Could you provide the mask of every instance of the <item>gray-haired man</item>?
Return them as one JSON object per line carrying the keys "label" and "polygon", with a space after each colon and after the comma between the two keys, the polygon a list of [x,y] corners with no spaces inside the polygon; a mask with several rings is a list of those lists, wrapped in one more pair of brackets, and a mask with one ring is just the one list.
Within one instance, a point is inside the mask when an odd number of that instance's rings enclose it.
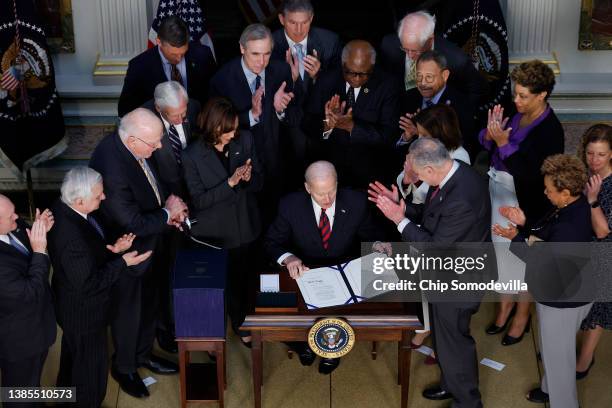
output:
{"label": "gray-haired man", "polygon": [[101,174],[87,167],[76,167],[66,174],[61,189],[61,200],[52,208],[55,215],[55,225],[49,234],[49,252],[54,270],[52,284],[55,296],[57,322],[63,330],[60,366],[57,381],[57,386],[76,387],[77,406],[82,407],[100,406],[106,394],[108,371],[107,330],[111,304],[111,287],[128,266],[140,264],[151,256],[151,250],[138,255],[137,251],[128,251],[135,236],[131,234],[123,235],[111,245],[107,245],[109,236],[94,213],[105,198]]}

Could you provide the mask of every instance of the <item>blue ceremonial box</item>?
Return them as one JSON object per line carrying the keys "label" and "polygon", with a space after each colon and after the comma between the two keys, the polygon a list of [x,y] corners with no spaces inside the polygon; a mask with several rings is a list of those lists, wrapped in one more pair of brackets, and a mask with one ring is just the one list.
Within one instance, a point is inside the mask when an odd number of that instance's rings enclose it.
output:
{"label": "blue ceremonial box", "polygon": [[173,273],[174,312],[176,337],[225,337],[226,331],[224,299],[227,265],[227,250],[201,249],[178,250]]}

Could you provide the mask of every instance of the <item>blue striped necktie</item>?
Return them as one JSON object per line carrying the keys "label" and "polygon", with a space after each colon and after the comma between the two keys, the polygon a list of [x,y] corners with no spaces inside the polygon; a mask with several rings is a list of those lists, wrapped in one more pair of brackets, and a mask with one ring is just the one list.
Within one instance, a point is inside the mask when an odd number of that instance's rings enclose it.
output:
{"label": "blue striped necktie", "polygon": [[172,149],[176,160],[180,167],[182,163],[181,157],[182,145],[178,132],[176,128],[173,124],[170,124],[168,134]]}
{"label": "blue striped necktie", "polygon": [[105,237],[103,230],[99,223],[97,222],[93,216],[89,215],[87,215],[87,220],[93,228],[97,231],[100,236],[104,239]]}
{"label": "blue striped necktie", "polygon": [[20,252],[22,254],[26,256],[30,256],[30,251],[17,240],[13,235],[13,234],[9,233],[8,236],[10,245]]}

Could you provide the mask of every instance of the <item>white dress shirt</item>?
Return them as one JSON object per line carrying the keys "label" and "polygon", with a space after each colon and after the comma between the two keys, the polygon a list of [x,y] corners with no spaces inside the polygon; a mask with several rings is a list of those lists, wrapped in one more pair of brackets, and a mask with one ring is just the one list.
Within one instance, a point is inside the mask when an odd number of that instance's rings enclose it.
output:
{"label": "white dress shirt", "polygon": [[[181,143],[182,149],[185,149],[187,145],[187,142],[184,129],[182,123],[178,125],[174,125],[174,126],[177,131]],[[161,118],[167,133],[169,134],[169,129],[171,124],[161,115],[160,116]]]}
{"label": "white dress shirt", "polygon": [[[291,51],[292,55],[296,55],[295,44],[301,44],[304,54],[304,58],[307,54],[307,44],[308,36],[306,36],[303,40],[298,43],[295,42],[289,38],[289,37],[284,30],[284,34],[286,38],[289,48]],[[304,69],[303,60],[298,63],[300,64],[299,69],[301,78],[304,79]]]}
{"label": "white dress shirt", "polygon": [[[180,73],[182,78],[183,83],[181,85],[187,90],[187,81],[186,62],[184,56],[176,66]],[[172,80],[171,69],[171,64],[165,57],[162,52],[158,46],[158,50],[161,58],[164,72],[168,81]]]}
{"label": "white dress shirt", "polygon": [[[325,210],[325,212],[328,218],[330,226],[330,231],[334,230],[333,229],[333,224],[335,216],[335,206],[336,202],[334,202],[330,207]],[[322,211],[322,207],[318,205],[314,199],[311,199],[317,227],[318,228]],[[293,255],[292,253],[286,252],[278,258],[277,263],[281,265],[286,258]]]}

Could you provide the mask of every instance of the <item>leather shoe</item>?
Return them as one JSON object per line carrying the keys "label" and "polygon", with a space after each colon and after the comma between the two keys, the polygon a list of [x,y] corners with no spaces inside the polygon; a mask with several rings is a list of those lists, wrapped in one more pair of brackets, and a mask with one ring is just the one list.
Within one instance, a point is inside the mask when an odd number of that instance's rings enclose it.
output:
{"label": "leather shoe", "polygon": [[444,390],[439,386],[433,386],[435,387],[428,388],[424,390],[422,394],[424,398],[431,400],[444,400],[453,398],[453,397],[451,393]]}
{"label": "leather shoe", "polygon": [[114,379],[118,382],[120,387],[124,392],[133,397],[138,398],[148,397],[150,395],[147,389],[142,380],[137,372],[132,373],[128,374],[124,374],[119,372],[113,367],[111,370],[111,374]]}
{"label": "leather shoe", "polygon": [[316,356],[312,350],[307,346],[306,346],[301,350],[297,351],[298,356],[300,361],[303,366],[311,366],[315,360]]}
{"label": "leather shoe", "polygon": [[335,370],[339,365],[340,361],[340,358],[321,358],[318,369],[319,373],[324,374],[329,374]]}
{"label": "leather shoe", "polygon": [[548,403],[549,401],[549,395],[541,390],[539,387],[532,390],[527,393],[526,397],[530,402],[539,403]]}
{"label": "leather shoe", "polygon": [[594,358],[593,358],[588,368],[584,371],[576,371],[576,379],[579,380],[583,379],[588,375],[590,370],[594,364],[595,363]]}
{"label": "leather shoe", "polygon": [[485,330],[486,334],[490,335],[494,335],[503,332],[506,328],[509,322],[515,314],[516,312],[516,305],[515,303],[508,317],[503,325],[504,326],[497,326],[494,322],[489,325]]}
{"label": "leather shoe", "polygon": [[153,372],[161,375],[165,375],[174,374],[178,373],[178,368],[177,364],[162,358],[154,355],[150,355],[148,359],[140,363],[140,367],[146,368]]}
{"label": "leather shoe", "polygon": [[156,336],[159,347],[163,350],[169,353],[178,353],[178,346],[172,333],[165,331],[158,330]]}
{"label": "leather shoe", "polygon": [[531,314],[528,319],[527,323],[523,332],[519,337],[513,337],[507,334],[503,337],[501,344],[504,346],[508,346],[513,345],[519,343],[522,339],[525,333],[529,333],[530,329],[531,321]]}

